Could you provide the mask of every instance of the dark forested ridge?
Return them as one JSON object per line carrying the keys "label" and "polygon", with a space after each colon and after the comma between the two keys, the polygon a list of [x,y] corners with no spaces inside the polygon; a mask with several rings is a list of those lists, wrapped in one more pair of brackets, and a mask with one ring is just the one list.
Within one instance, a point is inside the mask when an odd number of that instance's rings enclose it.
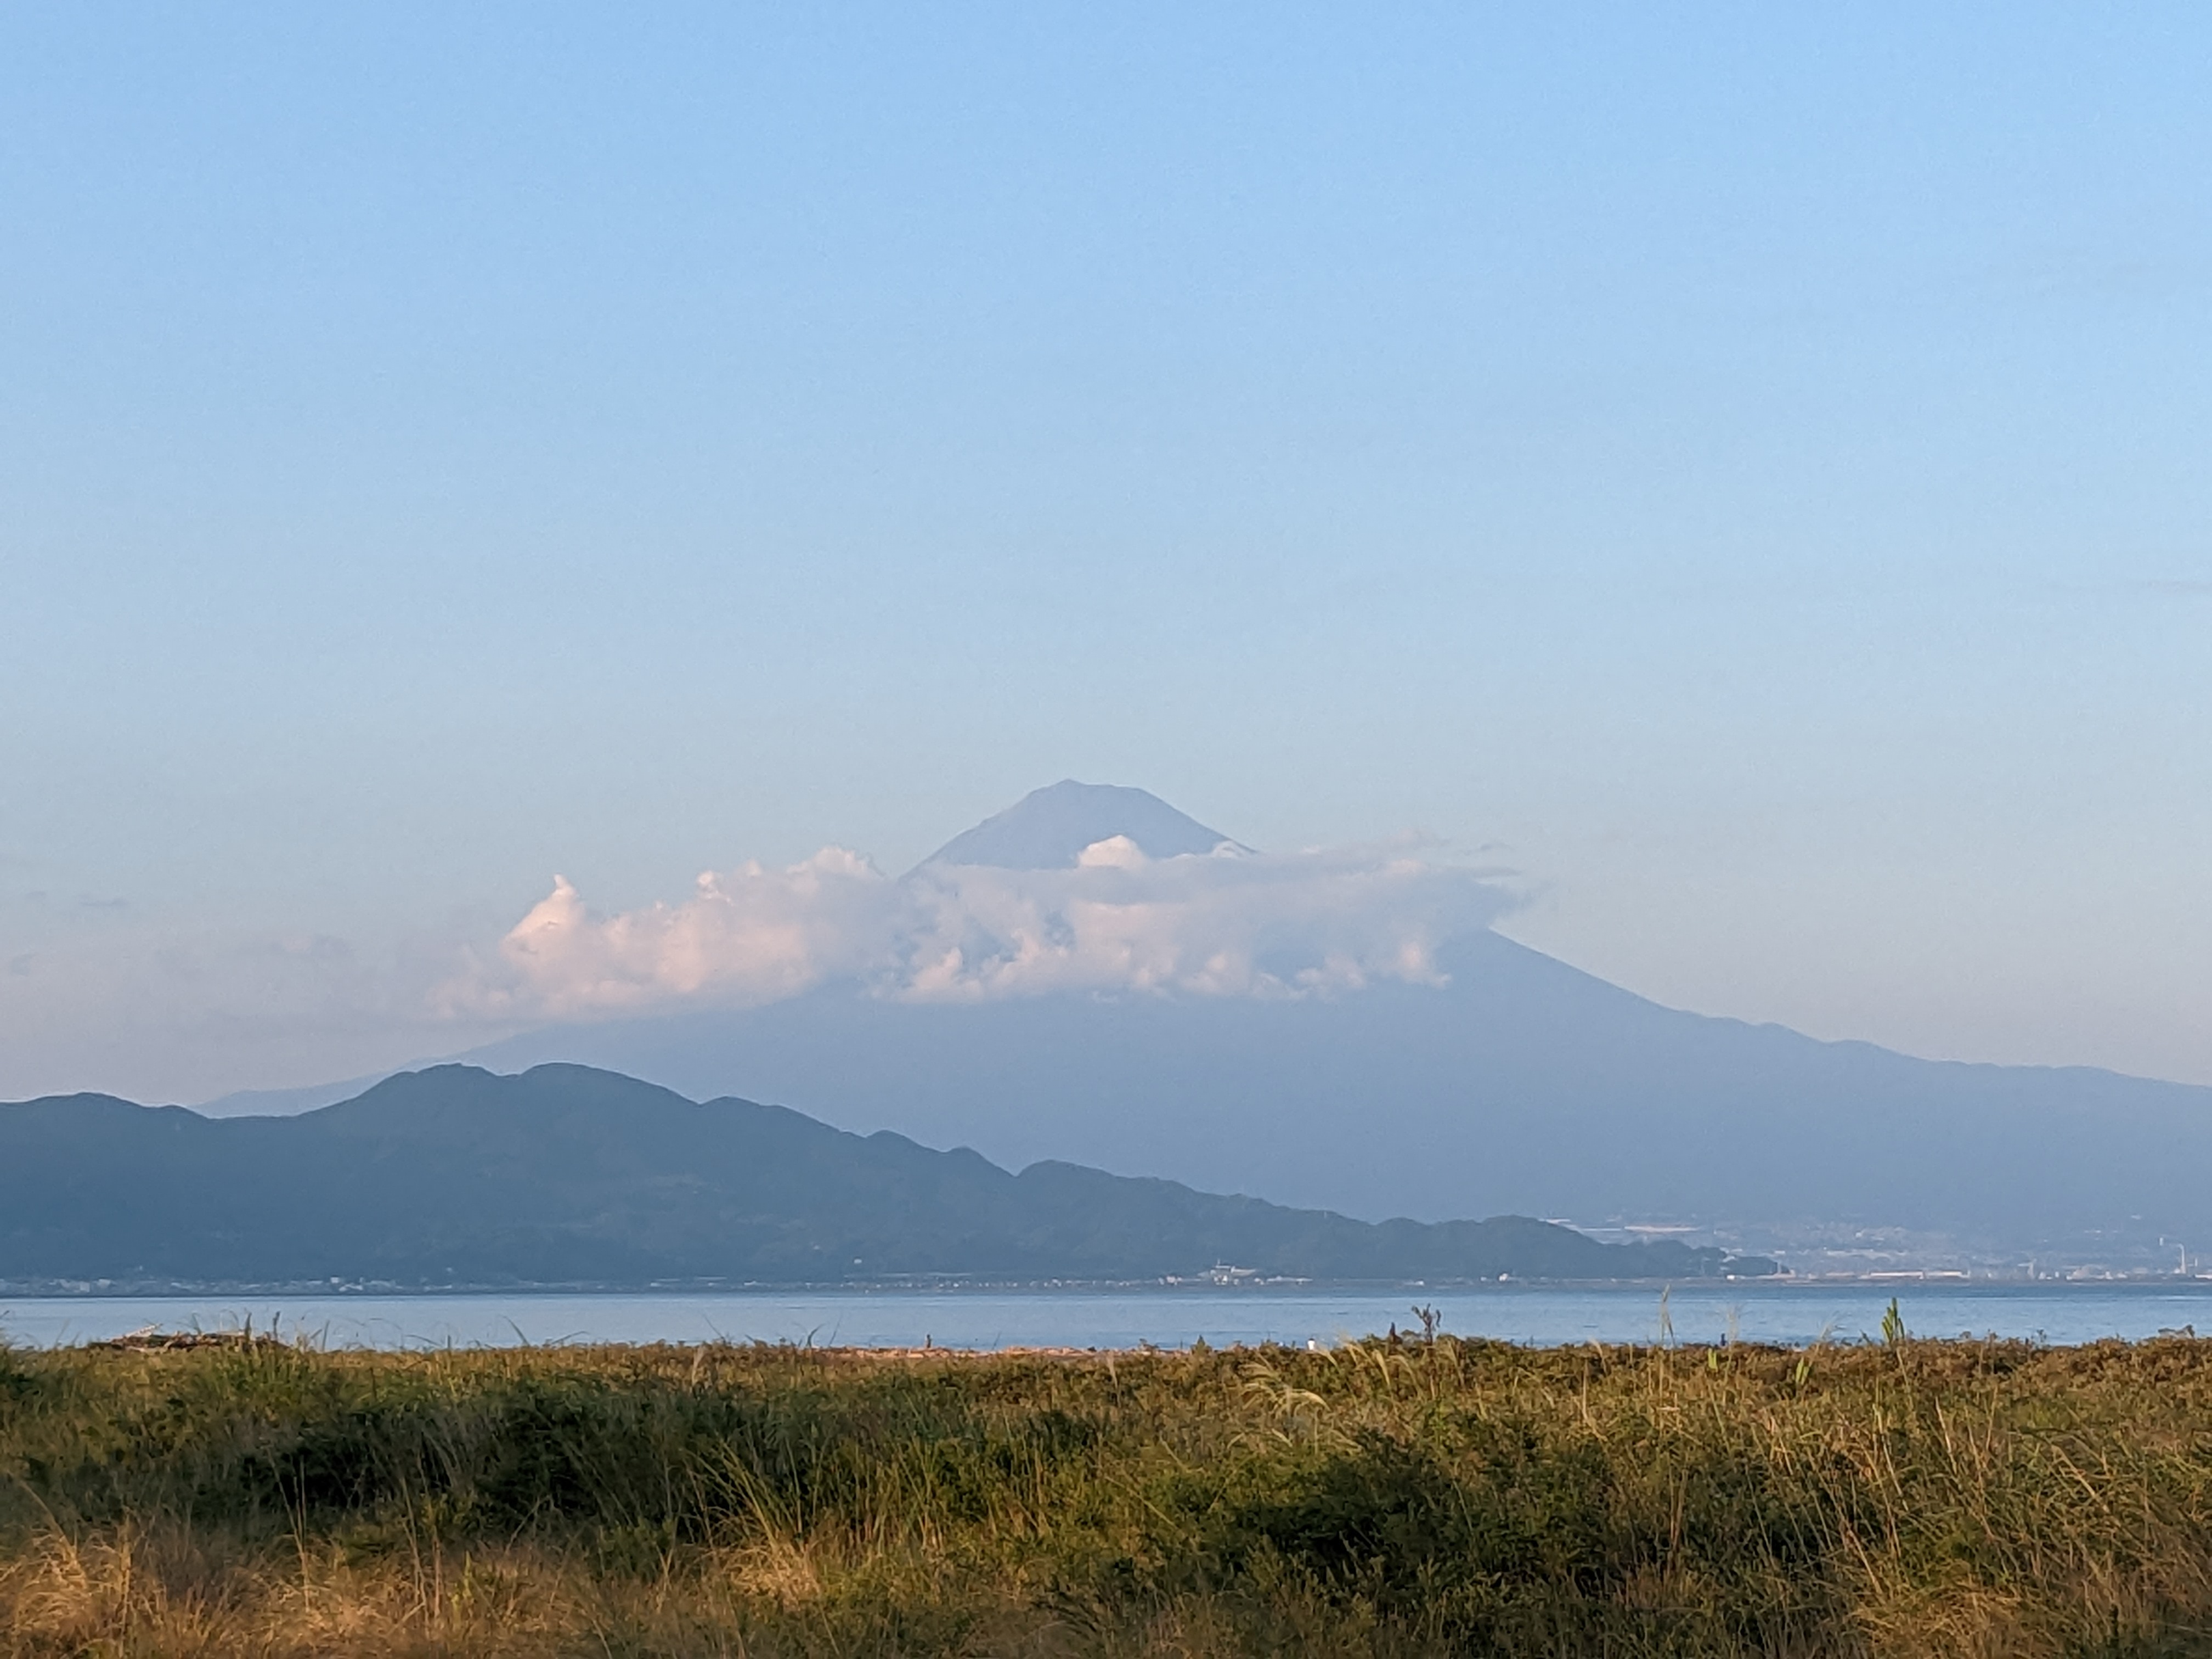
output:
{"label": "dark forested ridge", "polygon": [[890,1132],[858,1137],[784,1108],[726,1097],[702,1104],[617,1073],[555,1064],[510,1078],[454,1065],[394,1076],[352,1100],[300,1116],[216,1119],[98,1096],[62,1097],[0,1107],[0,1282],[216,1285],[356,1281],[410,1285],[532,1283],[618,1286],[669,1281],[816,1283],[941,1274],[998,1279],[1142,1279],[1233,1265],[1268,1275],[1342,1279],[1599,1279],[1771,1273],[1773,1264],[1668,1243],[1620,1248],[1534,1219],[1370,1223],[1049,1161],[1012,1175],[969,1150],[933,1151]]}

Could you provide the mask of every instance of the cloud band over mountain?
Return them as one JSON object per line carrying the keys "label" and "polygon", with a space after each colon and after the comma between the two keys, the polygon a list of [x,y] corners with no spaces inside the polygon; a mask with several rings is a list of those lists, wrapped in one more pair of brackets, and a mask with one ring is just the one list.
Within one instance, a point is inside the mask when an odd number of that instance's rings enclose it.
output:
{"label": "cloud band over mountain", "polygon": [[441,993],[453,1012],[576,1019],[693,1003],[747,1006],[778,1000],[831,981],[852,980],[884,996],[911,1000],[977,1000],[1063,992],[1158,993],[1286,999],[1349,992],[1376,981],[1443,983],[1436,951],[1451,937],[1486,925],[1510,904],[1492,873],[1435,862],[1418,843],[1271,854],[1233,849],[1154,860],[1126,836],[1090,844],[1069,868],[1017,869],[933,862],[893,880],[860,855],[834,847],[781,870],[753,863],[702,875],[688,899],[601,915],[563,878],[501,940],[495,959],[478,963]]}

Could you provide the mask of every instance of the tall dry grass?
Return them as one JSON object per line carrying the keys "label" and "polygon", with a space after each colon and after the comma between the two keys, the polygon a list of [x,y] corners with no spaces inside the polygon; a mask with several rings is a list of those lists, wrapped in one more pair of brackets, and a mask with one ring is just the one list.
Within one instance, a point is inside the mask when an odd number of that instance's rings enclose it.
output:
{"label": "tall dry grass", "polygon": [[1895,1341],[1839,1348],[1532,1351],[1446,1339],[1354,1343],[1334,1351],[962,1358],[728,1346],[336,1354],[264,1342],[178,1352],[0,1353],[0,1655],[746,1654],[2158,1655],[2212,1650],[2212,1346],[2186,1338],[2053,1351],[2003,1343]]}

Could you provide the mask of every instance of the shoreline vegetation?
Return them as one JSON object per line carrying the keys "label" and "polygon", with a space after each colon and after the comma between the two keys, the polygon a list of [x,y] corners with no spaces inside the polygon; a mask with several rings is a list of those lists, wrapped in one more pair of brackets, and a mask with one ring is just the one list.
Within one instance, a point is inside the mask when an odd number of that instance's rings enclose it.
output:
{"label": "shoreline vegetation", "polygon": [[1531,1349],[1417,1330],[1328,1348],[965,1353],[736,1345],[336,1352],[244,1333],[137,1338],[49,1351],[0,1350],[0,1655],[2179,1655],[2212,1649],[2212,1341],[2181,1336],[2071,1347],[1911,1338],[1893,1313],[1880,1340],[1793,1349],[1743,1345]]}

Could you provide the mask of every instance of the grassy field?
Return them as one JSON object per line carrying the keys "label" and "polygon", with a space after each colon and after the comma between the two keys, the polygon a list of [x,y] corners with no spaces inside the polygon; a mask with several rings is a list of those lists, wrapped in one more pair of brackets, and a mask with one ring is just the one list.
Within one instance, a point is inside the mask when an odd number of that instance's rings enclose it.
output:
{"label": "grassy field", "polygon": [[1897,1338],[1844,1347],[1528,1350],[1441,1338],[1293,1351],[968,1357],[744,1347],[557,1349],[415,1354],[325,1353],[268,1342],[179,1351],[0,1352],[0,1653],[58,1654],[873,1654],[2140,1655],[2212,1652],[2212,1343],[2181,1339],[2061,1350]]}

